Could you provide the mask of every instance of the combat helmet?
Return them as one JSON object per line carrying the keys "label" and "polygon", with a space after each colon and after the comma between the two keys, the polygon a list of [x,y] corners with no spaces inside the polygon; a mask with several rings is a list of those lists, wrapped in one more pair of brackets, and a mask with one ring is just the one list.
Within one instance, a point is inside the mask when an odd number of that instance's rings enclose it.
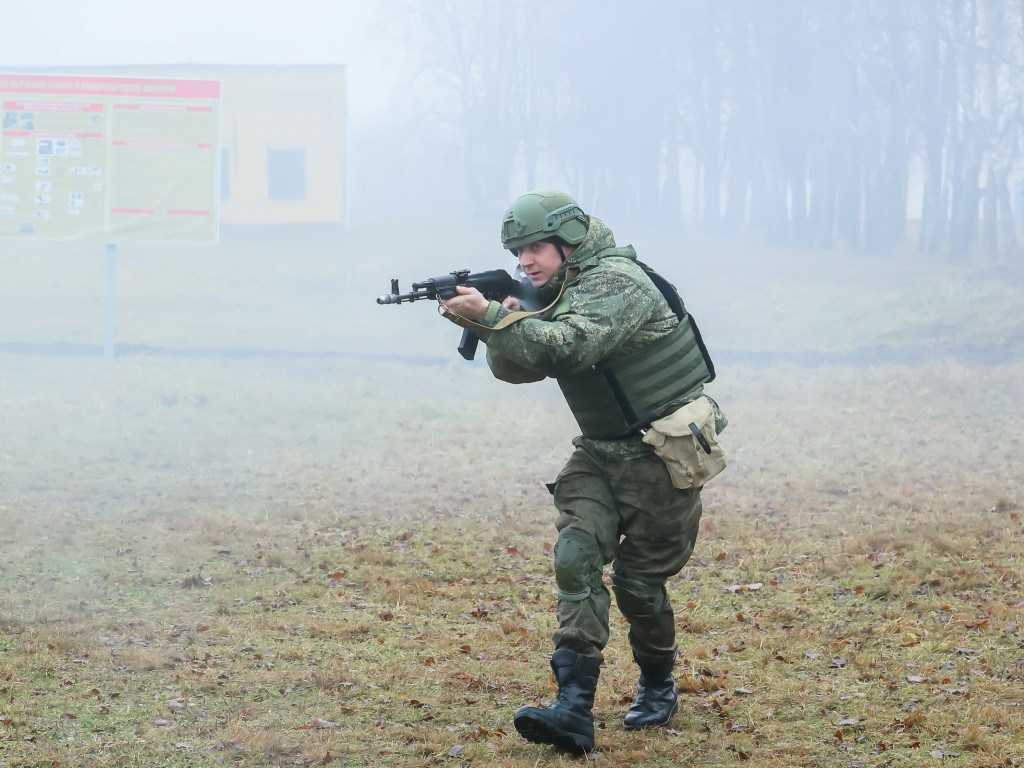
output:
{"label": "combat helmet", "polygon": [[570,245],[577,245],[583,241],[589,226],[589,219],[573,198],[563,192],[545,189],[527,192],[516,199],[507,210],[503,218],[501,236],[502,246],[516,254],[517,249],[531,243],[556,237]]}

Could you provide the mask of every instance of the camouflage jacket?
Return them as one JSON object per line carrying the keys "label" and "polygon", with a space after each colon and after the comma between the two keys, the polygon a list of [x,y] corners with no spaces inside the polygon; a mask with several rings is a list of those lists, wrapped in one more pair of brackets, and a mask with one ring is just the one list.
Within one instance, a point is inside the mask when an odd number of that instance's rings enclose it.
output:
{"label": "camouflage jacket", "polygon": [[[587,236],[546,285],[538,291],[542,306],[554,300],[566,279],[566,270],[578,270],[578,275],[569,278],[564,294],[555,309],[541,316],[526,318],[486,337],[488,363],[495,378],[513,383],[528,383],[580,372],[598,364],[648,345],[668,335],[678,325],[678,319],[658,289],[636,263],[636,254],[632,246],[616,247],[613,234],[600,220],[591,217]],[[649,453],[651,449],[637,437],[615,440],[596,440],[579,437],[573,443],[585,446],[605,458],[631,458]],[[492,326],[509,311],[492,306],[483,323]]]}

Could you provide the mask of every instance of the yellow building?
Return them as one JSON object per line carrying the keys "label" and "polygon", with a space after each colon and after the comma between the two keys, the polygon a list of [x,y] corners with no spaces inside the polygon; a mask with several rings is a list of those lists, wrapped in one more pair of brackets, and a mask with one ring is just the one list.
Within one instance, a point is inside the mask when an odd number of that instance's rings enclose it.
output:
{"label": "yellow building", "polygon": [[347,223],[346,176],[346,70],[340,66],[290,66],[286,67],[205,67],[201,77],[222,80],[221,168],[221,221],[226,224],[281,223]]}

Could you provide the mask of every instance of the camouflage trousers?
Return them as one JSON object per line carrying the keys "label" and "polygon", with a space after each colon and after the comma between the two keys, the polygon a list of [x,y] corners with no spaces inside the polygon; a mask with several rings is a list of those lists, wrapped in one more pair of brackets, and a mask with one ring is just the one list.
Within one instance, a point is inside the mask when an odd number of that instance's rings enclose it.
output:
{"label": "camouflage trousers", "polygon": [[568,647],[582,654],[602,661],[602,651],[609,639],[609,613],[611,597],[603,577],[603,566],[611,563],[611,582],[619,610],[629,623],[629,643],[636,659],[660,660],[672,655],[676,650],[674,613],[665,586],[667,580],[680,572],[694,551],[702,509],[699,489],[679,490],[672,485],[665,464],[653,454],[627,459],[608,460],[578,445],[551,488],[557,512],[556,576],[558,572],[558,547],[565,542],[584,542],[584,547],[593,551],[578,580],[588,582],[588,589],[564,599],[560,583],[557,615],[559,626],[552,638],[556,647]]}

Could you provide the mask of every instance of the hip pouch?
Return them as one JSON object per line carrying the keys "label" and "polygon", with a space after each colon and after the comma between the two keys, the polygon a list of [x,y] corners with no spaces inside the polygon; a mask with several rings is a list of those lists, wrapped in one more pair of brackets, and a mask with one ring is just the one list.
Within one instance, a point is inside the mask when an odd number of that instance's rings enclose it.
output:
{"label": "hip pouch", "polygon": [[724,422],[714,401],[704,395],[663,418],[653,421],[643,437],[643,441],[652,446],[656,455],[663,460],[669,471],[673,485],[680,489],[699,488],[725,468],[726,456],[723,447],[719,444],[716,417]]}

